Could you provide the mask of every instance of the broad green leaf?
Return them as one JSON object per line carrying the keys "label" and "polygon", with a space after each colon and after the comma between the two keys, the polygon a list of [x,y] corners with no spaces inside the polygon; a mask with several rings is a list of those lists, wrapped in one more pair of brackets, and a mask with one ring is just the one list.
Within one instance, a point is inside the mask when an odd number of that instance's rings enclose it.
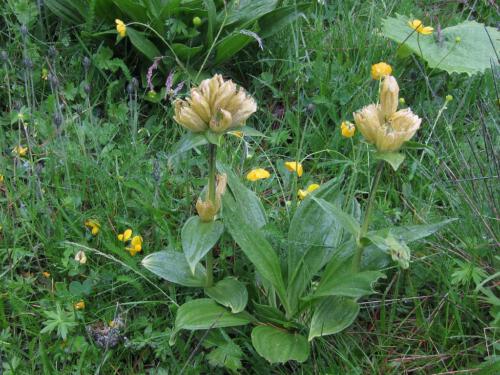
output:
{"label": "broad green leaf", "polygon": [[228,327],[245,325],[251,322],[248,314],[240,313],[234,315],[211,299],[205,298],[190,301],[179,307],[176,317],[175,325],[169,342],[172,346],[175,342],[175,335],[181,330],[202,330],[216,328]]}
{"label": "broad green leaf", "polygon": [[243,356],[243,352],[239,346],[232,341],[229,341],[218,346],[210,352],[207,356],[210,365],[216,367],[224,367],[236,373],[242,368],[241,360]]}
{"label": "broad green leaf", "polygon": [[333,217],[341,226],[355,237],[359,235],[360,230],[360,226],[358,222],[352,216],[345,212],[339,207],[335,205],[320,198],[317,198],[313,196],[313,200],[318,204],[321,209],[325,211]]}
{"label": "broad green leaf", "polygon": [[500,33],[495,27],[488,27],[474,21],[465,21],[457,25],[442,29],[441,34],[438,39],[433,35],[421,35],[413,31],[408,25],[409,18],[402,15],[397,15],[383,20],[382,29],[384,35],[398,43],[402,43],[414,53],[426,60],[430,68],[438,68],[449,73],[464,73],[471,75],[482,72],[491,67],[491,61],[497,61],[496,51],[500,51]]}
{"label": "broad green leaf", "polygon": [[214,40],[214,29],[216,28],[217,24],[217,19],[216,6],[214,2],[214,0],[203,0],[206,8],[207,8],[208,23],[207,28],[207,46],[211,46]]}
{"label": "broad green leaf", "polygon": [[[133,0],[112,0],[117,7],[129,17],[133,20],[139,22],[147,23],[149,21],[147,15],[147,11],[145,7],[139,1]],[[129,27],[127,27],[127,34],[129,30]],[[125,19],[124,21],[126,24],[127,22]]]}
{"label": "broad green leaf", "polygon": [[387,237],[390,232],[395,238],[407,243],[419,240],[429,236],[433,234],[450,223],[458,220],[454,218],[453,219],[449,219],[436,223],[431,224],[415,225],[403,226],[399,227],[387,228],[370,232],[369,235],[376,235],[380,237]]}
{"label": "broad green leaf", "polygon": [[354,273],[348,271],[348,263],[345,268],[339,272],[328,274],[321,279],[317,288],[312,297],[315,298],[325,296],[339,296],[357,298],[374,293],[373,284],[380,278],[385,278],[386,276],[382,273],[378,271],[365,271]]}
{"label": "broad green leaf", "polygon": [[171,160],[178,155],[194,148],[202,146],[208,143],[206,137],[201,133],[195,133],[189,132],[182,136],[180,140],[173,146],[172,151],[169,156],[169,160]]}
{"label": "broad green leaf", "polygon": [[256,137],[261,137],[268,138],[266,135],[255,129],[251,127],[247,126],[244,126],[240,128],[235,131],[242,131],[245,136]]}
{"label": "broad green leaf", "polygon": [[84,2],[80,0],[45,0],[44,5],[53,13],[60,19],[66,22],[75,24],[79,24],[83,23],[88,16],[88,5]]}
{"label": "broad green leaf", "polygon": [[248,299],[248,293],[244,284],[233,277],[226,277],[226,278],[218,282],[212,287],[204,289],[206,294],[217,302],[222,305],[231,308],[232,313],[239,313],[245,309]]}
{"label": "broad green leaf", "polygon": [[307,10],[311,5],[310,3],[301,3],[303,4],[291,5],[282,7],[274,10],[263,16],[258,22],[260,27],[259,36],[262,38],[266,38],[271,36],[278,32],[291,23],[300,17],[304,15],[303,11]]}
{"label": "broad green leaf", "polygon": [[190,287],[202,287],[205,285],[206,277],[204,268],[199,263],[196,267],[193,276],[183,253],[171,250],[167,250],[150,254],[142,260],[142,265],[147,269],[158,276],[168,281]]}
{"label": "broad green leaf", "polygon": [[[313,199],[306,199],[298,207],[291,222],[288,234],[289,249],[288,254],[288,299],[292,314],[298,307],[299,300],[309,283],[323,265],[327,263],[342,239],[342,231],[340,225],[333,216],[321,209]],[[319,197],[331,202],[338,198],[340,190],[338,184],[341,179],[335,179],[323,185],[311,195],[315,197]]]}
{"label": "broad green leaf", "polygon": [[[229,14],[225,22],[226,27],[233,24],[238,23],[240,28],[244,28],[251,23],[274,10],[278,4],[278,0],[237,0],[239,1],[234,1],[228,6]],[[220,22],[224,19],[224,9],[217,15]]]}
{"label": "broad green leaf", "polygon": [[220,64],[228,60],[252,41],[255,40],[250,36],[239,33],[234,33],[225,37],[216,45],[215,50],[215,58],[214,65]]}
{"label": "broad green leaf", "polygon": [[405,155],[401,153],[395,152],[377,152],[375,153],[374,154],[374,158],[379,160],[383,160],[390,164],[394,171],[397,171],[399,167],[405,159]]}
{"label": "broad green leaf", "polygon": [[310,324],[310,328],[308,340],[311,341],[313,338],[323,336],[334,334],[340,332],[351,325],[357,316],[360,308],[358,304],[351,299],[339,297],[330,297],[321,301],[315,310]]}
{"label": "broad green leaf", "polygon": [[[382,238],[386,238],[390,232],[395,239],[405,243],[410,243],[429,236],[457,219],[449,219],[438,223],[419,225],[414,225],[389,228],[369,232],[366,237],[373,238],[379,237]],[[372,242],[365,247],[361,264],[361,268],[365,270],[378,270],[387,266],[390,262],[390,257],[387,251],[381,249]]]}
{"label": "broad green leaf", "polygon": [[141,33],[135,30],[131,27],[127,27],[127,35],[134,46],[136,48],[149,59],[153,60],[157,57],[163,56],[162,55],[155,45],[147,38]]}
{"label": "broad green leaf", "polygon": [[201,52],[205,47],[201,45],[200,46],[192,47],[186,45],[181,43],[174,43],[170,45],[177,56],[179,58],[182,60],[186,60],[191,58],[195,56]]}
{"label": "broad green leaf", "polygon": [[260,200],[254,192],[246,187],[231,169],[226,165],[218,162],[218,168],[221,173],[227,174],[229,190],[223,197],[223,208],[224,206],[224,196],[231,194],[237,204],[237,209],[239,210],[240,218],[251,227],[260,228],[266,225],[267,221],[265,212],[262,204]]}
{"label": "broad green leaf", "polygon": [[285,296],[285,287],[278,257],[275,251],[257,227],[251,225],[243,220],[238,204],[232,196],[226,192],[223,197],[224,221],[229,232],[243,252],[252,263],[261,276],[272,284],[281,299],[283,304],[287,303]]}
{"label": "broad green leaf", "polygon": [[194,274],[196,265],[212,248],[218,241],[224,230],[224,226],[221,221],[202,222],[199,216],[193,216],[186,221],[181,232],[182,248],[192,273]]}
{"label": "broad green leaf", "polygon": [[299,334],[293,334],[278,328],[267,326],[257,326],[252,331],[251,335],[252,343],[258,354],[263,357],[271,363],[284,363],[293,360],[300,362],[304,362],[308,359],[310,350],[308,341],[305,337]]}

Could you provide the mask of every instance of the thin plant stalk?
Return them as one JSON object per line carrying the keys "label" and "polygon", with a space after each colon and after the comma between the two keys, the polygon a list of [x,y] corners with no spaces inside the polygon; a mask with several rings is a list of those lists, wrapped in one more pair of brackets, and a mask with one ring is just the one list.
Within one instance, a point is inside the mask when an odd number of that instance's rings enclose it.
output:
{"label": "thin plant stalk", "polygon": [[360,270],[360,266],[363,253],[365,246],[362,244],[361,239],[366,236],[369,226],[371,219],[375,197],[377,189],[383,170],[384,164],[384,160],[379,160],[373,181],[371,187],[365,213],[359,235],[357,242],[357,246],[356,251],[354,255],[352,267],[354,272],[358,272]]}
{"label": "thin plant stalk", "polygon": [[[209,164],[208,187],[208,198],[215,206],[216,202],[215,182],[216,178],[216,164],[217,146],[210,143],[209,146]],[[206,275],[207,273],[206,282],[206,286],[209,287],[213,285],[213,251],[211,250],[207,253],[206,260]]]}

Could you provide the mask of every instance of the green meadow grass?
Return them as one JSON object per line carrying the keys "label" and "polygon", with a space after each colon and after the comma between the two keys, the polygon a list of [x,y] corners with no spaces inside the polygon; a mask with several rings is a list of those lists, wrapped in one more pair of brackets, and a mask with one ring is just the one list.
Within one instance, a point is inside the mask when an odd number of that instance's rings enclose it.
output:
{"label": "green meadow grass", "polygon": [[[498,373],[493,361],[498,349],[498,276],[498,261],[500,193],[498,64],[482,76],[458,76],[429,70],[419,58],[398,59],[395,45],[381,36],[380,19],[400,12],[447,26],[470,18],[493,26],[498,10],[493,2],[369,1],[350,0],[321,6],[266,43],[261,52],[255,43],[217,71],[245,86],[255,97],[260,108],[249,122],[269,138],[248,140],[247,146],[237,137],[228,137],[220,156],[242,176],[256,166],[273,171],[273,178],[250,185],[263,200],[272,222],[265,233],[278,249],[290,220],[285,201],[296,201],[296,189],[342,176],[352,196],[361,201],[366,199],[375,161],[367,158],[367,147],[358,133],[353,139],[341,138],[339,123],[352,119],[352,112],[375,100],[379,85],[370,79],[370,65],[384,60],[393,66],[405,103],[424,120],[415,140],[428,146],[425,150],[410,149],[399,174],[386,170],[377,195],[373,226],[430,223],[450,218],[459,219],[426,241],[412,247],[412,262],[408,270],[390,269],[387,279],[376,286],[377,294],[363,301],[360,317],[344,332],[315,340],[308,362],[270,366],[250,345],[249,331],[241,328],[233,339],[242,349],[243,374],[413,374]],[[200,150],[169,161],[167,156],[184,131],[172,120],[172,105],[145,101],[144,81],[128,90],[125,70],[136,76],[148,62],[135,60],[123,45],[109,46],[125,66],[114,71],[97,66],[95,54],[100,44],[44,17],[24,39],[9,2],[3,5],[0,46],[9,56],[0,69],[0,147],[0,174],[6,176],[0,190],[0,371],[6,374],[166,374],[227,373],[221,368],[209,367],[206,345],[211,337],[203,332],[181,333],[175,346],[167,345],[178,305],[197,294],[158,279],[139,265],[143,256],[170,246],[179,247],[182,222],[195,213],[194,204],[207,172]],[[95,345],[85,327],[112,320],[118,315],[124,319],[123,338],[116,348],[104,350]],[[228,238],[216,252],[216,277],[228,270],[246,271],[250,266]],[[115,237],[129,226],[144,237],[143,251],[132,258]],[[304,158],[304,176],[295,182],[283,167],[283,161]],[[102,224],[98,236],[92,236],[83,224],[92,217]],[[20,142],[30,148],[25,158],[14,158],[10,150]],[[77,250],[85,250],[89,262],[81,267],[73,259]],[[58,78],[41,79],[41,68],[52,66]],[[84,299],[86,309],[74,311],[74,302]],[[82,62],[85,56],[94,56],[87,72]],[[30,56],[34,68],[26,68],[23,57]],[[58,55],[51,57],[48,49],[54,44]],[[478,289],[479,284],[492,293],[489,297]],[[164,74],[159,72],[156,83],[162,85]],[[59,30],[55,35],[47,35],[45,29]],[[24,126],[17,113],[25,113]],[[53,332],[41,331],[52,324]],[[446,95],[454,96],[446,105]]]}

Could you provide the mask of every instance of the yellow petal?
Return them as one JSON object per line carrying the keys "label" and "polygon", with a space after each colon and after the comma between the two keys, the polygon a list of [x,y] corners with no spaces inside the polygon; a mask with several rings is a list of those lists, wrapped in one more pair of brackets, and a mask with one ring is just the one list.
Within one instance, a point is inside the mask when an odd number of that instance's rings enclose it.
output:
{"label": "yellow petal", "polygon": [[382,78],[387,75],[391,75],[392,71],[392,67],[388,64],[384,62],[380,62],[371,66],[371,75],[372,79],[376,80],[380,80]]}
{"label": "yellow petal", "polygon": [[298,192],[298,196],[300,200],[306,199],[304,198],[310,193],[306,190],[299,189]]}
{"label": "yellow petal", "polygon": [[116,27],[116,29],[118,33],[122,38],[126,36],[126,27],[125,23],[121,20],[119,19],[115,19]]}
{"label": "yellow petal", "polygon": [[266,179],[270,177],[270,173],[266,170],[262,168],[257,168],[259,169],[254,169],[249,172],[246,177],[248,181],[256,181],[262,179]]}
{"label": "yellow petal", "polygon": [[355,129],[355,125],[350,122],[346,121],[343,121],[341,125],[341,133],[343,137],[350,138],[354,136],[356,128]]}
{"label": "yellow petal", "polygon": [[117,239],[118,237],[118,240],[123,242],[124,241],[123,237],[124,239],[124,235],[122,234],[118,234]]}
{"label": "yellow petal", "polygon": [[314,184],[310,184],[307,188],[307,191],[310,193],[318,189],[320,186],[319,184],[313,183]]}
{"label": "yellow petal", "polygon": [[81,310],[85,308],[85,302],[82,300],[74,304],[74,308],[77,310]]}
{"label": "yellow petal", "polygon": [[128,228],[130,229],[125,230],[123,234],[123,241],[127,241],[131,238],[132,234],[132,229]]}
{"label": "yellow petal", "polygon": [[299,177],[301,177],[303,173],[303,168],[301,163],[295,162],[285,162],[285,166],[288,171],[292,172],[296,172]]}

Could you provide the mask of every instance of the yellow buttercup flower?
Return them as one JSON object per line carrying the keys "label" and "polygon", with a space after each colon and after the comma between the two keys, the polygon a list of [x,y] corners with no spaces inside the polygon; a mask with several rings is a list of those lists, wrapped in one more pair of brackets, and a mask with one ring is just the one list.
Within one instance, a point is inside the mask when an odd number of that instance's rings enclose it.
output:
{"label": "yellow buttercup flower", "polygon": [[415,30],[420,34],[424,35],[428,35],[432,34],[433,30],[434,30],[433,27],[428,26],[424,26],[421,20],[417,19],[413,19],[408,22],[408,24],[411,28]]}
{"label": "yellow buttercup flower", "polygon": [[243,88],[239,88],[230,80],[225,81],[220,74],[216,74],[213,78],[209,79],[203,80],[199,86],[191,89],[191,96],[184,100],[178,98],[175,102],[175,111],[174,120],[180,125],[193,132],[202,132],[209,130],[215,133],[223,133],[233,128],[243,126],[248,117],[256,111],[257,107],[255,100],[250,96],[246,92]]}
{"label": "yellow buttercup flower", "polygon": [[126,229],[123,233],[119,234],[118,235],[117,237],[119,241],[125,242],[129,240],[131,238],[132,234],[132,229]]}
{"label": "yellow buttercup flower", "polygon": [[316,190],[321,186],[318,184],[312,183],[314,184],[310,184],[305,190],[299,189],[298,192],[298,196],[300,200],[302,200],[309,194]]}
{"label": "yellow buttercup flower", "polygon": [[371,70],[371,75],[372,79],[377,80],[379,80],[384,77],[392,74],[392,67],[388,64],[384,62],[380,62],[372,65]]}
{"label": "yellow buttercup flower", "polygon": [[270,173],[266,170],[262,168],[256,168],[258,169],[254,169],[249,172],[246,177],[247,179],[248,180],[253,182],[261,179],[266,179],[270,177]]}
{"label": "yellow buttercup flower", "polygon": [[14,148],[12,151],[14,154],[20,157],[22,157],[26,156],[28,149],[27,147],[24,147],[20,145],[19,145],[15,147]]}
{"label": "yellow buttercup flower", "polygon": [[303,174],[303,167],[301,163],[295,162],[285,162],[285,166],[288,171],[297,173],[298,177],[301,177]]}
{"label": "yellow buttercup flower", "polygon": [[77,310],[83,310],[85,307],[85,302],[82,300],[79,301],[74,304],[74,308]]}
{"label": "yellow buttercup flower", "polygon": [[126,36],[126,26],[124,22],[123,21],[119,19],[115,19],[116,27],[116,29],[120,37],[122,37],[122,38]]}
{"label": "yellow buttercup flower", "polygon": [[367,142],[374,144],[379,152],[391,152],[398,151],[405,142],[411,139],[420,126],[422,120],[408,108],[397,111],[398,103],[399,87],[396,80],[393,76],[386,76],[383,81],[380,94],[380,104],[371,104],[354,113],[355,124]]}
{"label": "yellow buttercup flower", "polygon": [[85,221],[85,226],[89,228],[90,229],[93,236],[95,236],[99,233],[100,229],[100,224],[97,220],[93,219],[89,219]]}
{"label": "yellow buttercup flower", "polygon": [[142,251],[142,246],[143,240],[141,236],[139,235],[135,235],[131,240],[129,246],[125,249],[128,251],[129,251],[131,256],[135,256],[136,253]]}
{"label": "yellow buttercup flower", "polygon": [[356,129],[354,124],[350,122],[346,121],[345,121],[341,123],[341,132],[342,136],[346,138],[350,138],[354,136],[355,132]]}

